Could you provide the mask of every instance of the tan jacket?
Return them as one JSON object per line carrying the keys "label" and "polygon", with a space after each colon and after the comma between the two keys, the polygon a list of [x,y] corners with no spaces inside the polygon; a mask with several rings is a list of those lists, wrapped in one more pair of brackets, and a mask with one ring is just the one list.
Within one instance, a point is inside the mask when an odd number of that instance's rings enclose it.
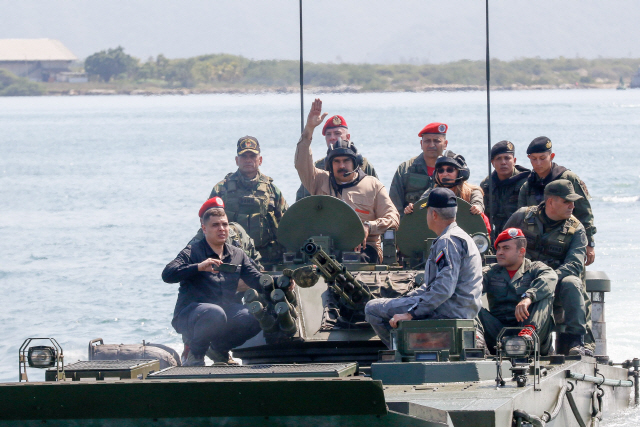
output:
{"label": "tan jacket", "polygon": [[382,256],[380,236],[388,229],[397,229],[399,224],[399,213],[392,202],[384,185],[377,179],[371,176],[366,176],[355,186],[343,189],[341,194],[336,194],[330,183],[330,176],[329,172],[315,167],[310,146],[312,139],[303,133],[297,145],[295,156],[295,167],[303,185],[313,195],[330,195],[341,199],[354,209],[362,221],[369,221],[371,227],[367,242],[377,247],[381,260]]}

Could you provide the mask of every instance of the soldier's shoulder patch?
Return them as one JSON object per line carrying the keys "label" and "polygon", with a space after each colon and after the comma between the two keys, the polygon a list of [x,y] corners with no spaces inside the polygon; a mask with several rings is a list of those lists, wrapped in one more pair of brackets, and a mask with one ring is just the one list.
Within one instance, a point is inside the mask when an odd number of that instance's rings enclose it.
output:
{"label": "soldier's shoulder patch", "polygon": [[448,262],[447,254],[445,250],[442,250],[436,255],[435,262],[437,266],[440,270],[449,265],[449,260]]}

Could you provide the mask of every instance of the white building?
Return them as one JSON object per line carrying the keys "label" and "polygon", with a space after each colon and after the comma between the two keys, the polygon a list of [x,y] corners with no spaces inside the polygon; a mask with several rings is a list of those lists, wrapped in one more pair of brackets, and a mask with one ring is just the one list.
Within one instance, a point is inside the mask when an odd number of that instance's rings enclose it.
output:
{"label": "white building", "polygon": [[0,39],[0,68],[5,69],[18,76],[28,78],[35,81],[55,81],[58,73],[68,72],[71,62],[77,60],[77,57],[58,40],[46,39]]}

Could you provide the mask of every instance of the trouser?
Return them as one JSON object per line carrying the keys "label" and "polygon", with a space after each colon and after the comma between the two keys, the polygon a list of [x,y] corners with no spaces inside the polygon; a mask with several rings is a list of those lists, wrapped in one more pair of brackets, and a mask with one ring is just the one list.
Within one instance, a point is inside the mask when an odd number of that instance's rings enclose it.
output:
{"label": "trouser", "polygon": [[555,292],[555,305],[562,307],[564,314],[565,333],[584,337],[585,347],[595,351],[595,340],[591,329],[591,301],[586,291],[586,287],[582,279],[575,276],[566,276],[557,284]]}
{"label": "trouser", "polygon": [[176,323],[176,332],[183,334],[183,340],[189,343],[190,349],[195,356],[203,356],[210,346],[215,350],[224,353],[240,345],[260,332],[260,326],[258,322],[242,304],[232,303],[221,305],[202,303],[192,303],[179,313]]}
{"label": "trouser", "polygon": [[405,297],[403,298],[382,298],[371,300],[365,305],[365,319],[372,327],[383,343],[389,348],[391,348],[390,335],[391,327],[388,321],[396,314],[400,314],[407,313],[410,308],[415,305],[418,299],[413,297]]}
{"label": "trouser", "polygon": [[495,354],[496,340],[503,327],[518,327],[522,328],[528,325],[533,325],[540,340],[541,355],[547,355],[552,343],[551,335],[554,325],[552,313],[553,309],[553,298],[547,298],[531,304],[528,309],[530,317],[519,323],[515,318],[515,305],[513,316],[495,316],[490,312],[484,308],[481,309],[478,317],[483,327],[486,345],[491,354]]}

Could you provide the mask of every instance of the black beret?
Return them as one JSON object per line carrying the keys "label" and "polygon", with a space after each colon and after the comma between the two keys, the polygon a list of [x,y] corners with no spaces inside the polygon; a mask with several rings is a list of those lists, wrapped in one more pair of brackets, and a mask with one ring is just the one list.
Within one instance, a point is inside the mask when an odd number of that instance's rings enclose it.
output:
{"label": "black beret", "polygon": [[457,200],[454,192],[447,188],[443,187],[435,187],[429,193],[426,207],[440,208],[453,207],[457,207]]}
{"label": "black beret", "polygon": [[491,159],[492,159],[501,154],[508,153],[514,155],[515,151],[514,145],[510,141],[504,140],[493,145],[491,149]]}
{"label": "black beret", "polygon": [[527,155],[535,153],[542,153],[546,152],[551,151],[552,147],[552,143],[551,143],[550,139],[544,136],[541,136],[534,139],[529,145],[527,149]]}

